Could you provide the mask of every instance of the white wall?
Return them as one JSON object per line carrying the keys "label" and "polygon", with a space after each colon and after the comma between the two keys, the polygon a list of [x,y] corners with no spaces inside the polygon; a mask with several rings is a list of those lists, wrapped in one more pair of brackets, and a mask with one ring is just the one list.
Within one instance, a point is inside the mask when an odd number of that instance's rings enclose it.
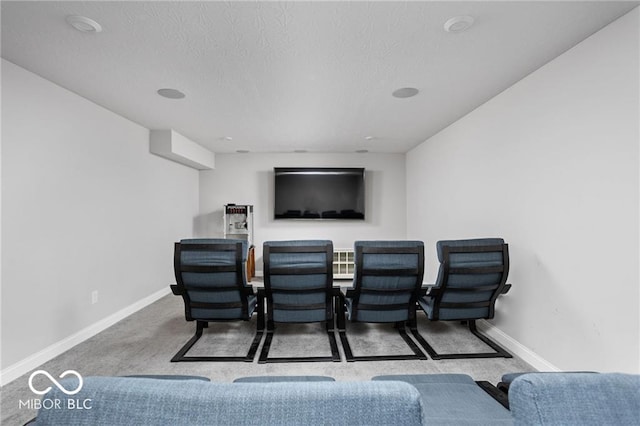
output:
{"label": "white wall", "polygon": [[[278,154],[217,154],[216,170],[200,172],[200,216],[197,228],[198,236],[221,237],[223,230],[223,205],[230,203],[254,205],[256,260],[258,272],[262,267],[262,242],[269,240],[302,239],[331,239],[335,248],[352,248],[356,239],[389,239],[406,238],[405,162],[402,154],[321,154],[309,153],[301,154]],[[273,167],[365,167],[365,195],[366,221],[344,221],[273,220]]]}
{"label": "white wall", "polygon": [[[191,236],[198,207],[198,172],[149,153],[148,130],[92,103],[23,69],[2,60],[2,366],[3,370],[159,291],[166,290],[173,281],[173,241]],[[98,290],[98,304],[91,305],[91,292]]]}
{"label": "white wall", "polygon": [[416,229],[431,251],[425,275],[435,280],[436,269],[435,244],[438,239],[492,236],[503,236],[510,245],[512,292],[499,302],[494,325],[559,369],[640,372],[639,233],[639,12],[638,8],[551,62],[407,154],[407,181],[408,229]]}

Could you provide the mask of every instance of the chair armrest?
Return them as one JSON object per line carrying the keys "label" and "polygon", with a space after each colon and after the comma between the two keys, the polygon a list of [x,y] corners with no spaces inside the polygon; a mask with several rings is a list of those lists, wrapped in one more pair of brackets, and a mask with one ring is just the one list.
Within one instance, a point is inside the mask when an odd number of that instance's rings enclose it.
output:
{"label": "chair armrest", "polygon": [[431,290],[435,287],[435,284],[426,284],[421,287],[419,294],[420,296],[424,296],[430,294]]}
{"label": "chair armrest", "polygon": [[[334,304],[337,326],[339,332],[344,333],[346,328],[345,303],[345,294],[341,291],[340,287],[332,287],[332,294],[334,298]],[[349,295],[349,290],[348,288],[347,295]]]}
{"label": "chair armrest", "polygon": [[183,293],[179,287],[177,286],[179,285],[173,284],[175,285],[170,285],[171,290],[173,294],[178,296],[183,294]]}
{"label": "chair armrest", "polygon": [[246,296],[257,295],[257,291],[256,290],[253,286],[249,285],[243,287],[242,294]]}
{"label": "chair armrest", "polygon": [[505,285],[502,290],[501,293],[501,294],[505,294],[508,293],[512,286],[511,284],[505,284]]}
{"label": "chair armrest", "polygon": [[442,288],[434,285],[429,285],[427,286],[422,288],[420,296],[436,296],[441,292]]}

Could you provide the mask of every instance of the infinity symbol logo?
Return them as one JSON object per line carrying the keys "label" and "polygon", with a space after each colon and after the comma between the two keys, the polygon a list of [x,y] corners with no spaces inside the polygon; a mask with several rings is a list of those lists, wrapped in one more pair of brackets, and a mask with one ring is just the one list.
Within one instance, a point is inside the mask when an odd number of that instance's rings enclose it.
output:
{"label": "infinity symbol logo", "polygon": [[39,395],[43,395],[51,390],[52,387],[50,386],[45,389],[41,391],[37,390],[33,387],[33,380],[36,375],[41,374],[45,376],[61,391],[67,395],[73,395],[78,393],[81,389],[83,385],[83,380],[81,375],[77,371],[73,370],[68,370],[62,373],[58,378],[63,378],[69,375],[73,375],[77,377],[79,381],[78,387],[74,390],[69,391],[64,388],[60,383],[45,370],[37,370],[32,373],[29,378],[28,385],[32,392]]}

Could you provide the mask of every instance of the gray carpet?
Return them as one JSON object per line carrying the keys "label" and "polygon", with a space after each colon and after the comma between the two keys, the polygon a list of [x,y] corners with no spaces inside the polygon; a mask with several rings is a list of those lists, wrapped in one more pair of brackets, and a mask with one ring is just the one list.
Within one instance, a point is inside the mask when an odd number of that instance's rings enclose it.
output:
{"label": "gray carpet", "polygon": [[[83,377],[140,374],[182,374],[207,376],[213,381],[230,382],[237,377],[263,375],[328,375],[339,381],[368,380],[373,376],[388,374],[465,373],[477,380],[486,380],[496,384],[504,372],[533,371],[532,367],[517,357],[511,359],[495,358],[491,359],[383,361],[337,362],[307,362],[263,364],[245,362],[193,362],[169,363],[170,359],[195,332],[195,324],[184,321],[184,309],[181,297],[169,295],[39,367],[55,376],[68,369],[77,370]],[[326,333],[320,324],[287,325],[277,325],[269,356],[318,356],[331,355]],[[212,324],[188,355],[245,355],[255,332],[255,315],[251,322]],[[354,355],[369,355],[411,353],[397,332],[389,325],[367,324],[348,324],[347,333]],[[418,313],[418,324],[421,334],[439,351],[453,352],[488,351],[487,347],[468,332],[467,328],[457,323],[429,323],[423,313]],[[19,400],[35,398],[28,386],[29,373],[2,387],[1,425],[21,425],[35,416],[35,411],[19,407]]]}

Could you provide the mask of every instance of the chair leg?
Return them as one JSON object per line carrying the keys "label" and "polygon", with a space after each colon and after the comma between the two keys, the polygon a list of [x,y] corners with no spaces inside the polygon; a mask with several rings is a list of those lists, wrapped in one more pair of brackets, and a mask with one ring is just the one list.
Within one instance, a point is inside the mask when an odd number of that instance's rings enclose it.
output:
{"label": "chair leg", "polygon": [[352,351],[346,335],[346,331],[343,329],[344,330],[339,330],[339,335],[341,342],[345,355],[346,361],[349,362],[354,362],[355,358]]}
{"label": "chair leg", "polygon": [[433,359],[439,359],[437,353],[421,334],[419,332],[417,328],[417,324],[415,320],[409,324],[409,329],[412,334],[416,340],[425,350],[429,356]]}
{"label": "chair leg", "polygon": [[252,362],[263,335],[262,330],[258,330],[252,342],[248,353],[244,356],[186,356],[186,354],[202,336],[204,328],[208,328],[208,322],[204,321],[197,321],[195,334],[174,356],[171,360],[171,362],[222,362],[239,361]]}
{"label": "chair leg", "polygon": [[205,323],[201,321],[197,321],[196,325],[196,331],[194,336],[177,352],[171,360],[171,362],[176,362],[185,361],[184,356],[191,348],[201,337],[203,332],[203,328],[205,328]]}
{"label": "chair leg", "polygon": [[269,321],[268,320],[266,336],[258,362],[259,364],[268,363],[303,362],[324,362],[328,361],[337,362],[341,361],[336,338],[332,321],[327,321],[325,326],[327,333],[332,355],[329,357],[270,357],[268,355],[272,341],[275,328],[273,322]]}
{"label": "chair leg", "polygon": [[373,361],[396,360],[412,360],[417,359],[424,360],[428,359],[412,339],[407,334],[404,322],[398,322],[393,325],[398,331],[400,335],[411,349],[414,354],[402,355],[391,355],[361,356],[354,356],[346,335],[346,330],[339,330],[339,334],[347,362],[362,361]]}
{"label": "chair leg", "polygon": [[273,336],[273,332],[272,328],[271,331],[268,326],[267,328],[266,335],[264,344],[263,345],[259,358],[258,363],[262,364],[267,362],[268,358],[268,355]]}
{"label": "chair leg", "polygon": [[473,334],[481,340],[486,344],[496,351],[497,357],[512,358],[512,355],[499,345],[495,342],[490,339],[486,336],[480,333],[477,329],[476,322],[475,320],[471,320],[468,325],[471,332]]}
{"label": "chair leg", "polygon": [[355,359],[346,335],[346,327],[345,304],[344,295],[340,292],[335,300],[335,311],[337,319],[338,332],[345,356],[347,362],[351,362],[355,361]]}
{"label": "chair leg", "polygon": [[403,323],[399,323],[398,331],[407,344],[412,350],[418,359],[424,360],[428,359],[412,339],[408,335],[406,331],[405,324]]}
{"label": "chair leg", "polygon": [[471,333],[493,349],[496,352],[466,353],[451,353],[447,354],[439,353],[418,333],[417,328],[410,330],[416,339],[428,353],[431,358],[435,360],[446,359],[461,359],[484,358],[494,358],[499,357],[508,358],[512,358],[512,355],[499,345],[480,333],[477,329],[475,320],[467,320],[468,326]]}
{"label": "chair leg", "polygon": [[331,349],[332,357],[332,362],[340,362],[341,360],[335,335],[334,322],[332,317],[332,321],[326,321],[326,329]]}
{"label": "chair leg", "polygon": [[263,301],[265,296],[258,291],[258,295],[256,307],[257,314],[256,335],[252,343],[249,351],[245,359],[246,362],[252,362],[254,358],[264,333],[265,325],[264,305]]}

